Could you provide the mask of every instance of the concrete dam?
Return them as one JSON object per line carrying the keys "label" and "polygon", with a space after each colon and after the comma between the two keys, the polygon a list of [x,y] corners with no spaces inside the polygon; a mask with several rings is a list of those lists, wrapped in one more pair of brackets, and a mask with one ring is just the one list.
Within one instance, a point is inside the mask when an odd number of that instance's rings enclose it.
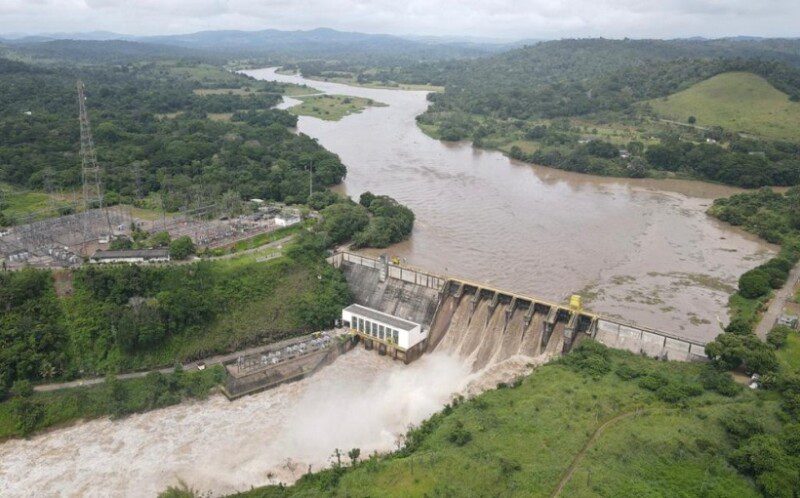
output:
{"label": "concrete dam", "polygon": [[668,333],[605,317],[582,308],[578,300],[564,305],[495,288],[491,286],[458,278],[438,275],[389,262],[385,256],[377,259],[348,252],[338,252],[328,259],[329,263],[342,270],[353,293],[355,304],[421,325],[425,338],[413,349],[403,350],[369,332],[360,334],[367,349],[377,348],[380,354],[388,354],[406,362],[412,361],[424,352],[441,351],[456,355],[469,363],[474,372],[519,355],[533,357],[544,355],[551,357],[565,353],[581,341],[590,337],[608,346],[662,359],[688,361],[705,359],[704,344]]}

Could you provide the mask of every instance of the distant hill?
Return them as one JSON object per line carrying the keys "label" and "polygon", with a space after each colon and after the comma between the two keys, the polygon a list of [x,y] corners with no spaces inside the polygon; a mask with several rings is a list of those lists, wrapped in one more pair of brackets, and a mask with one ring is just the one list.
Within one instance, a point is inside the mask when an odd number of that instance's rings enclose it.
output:
{"label": "distant hill", "polygon": [[437,111],[458,110],[476,114],[525,119],[540,117],[575,116],[599,111],[624,109],[637,101],[669,95],[717,74],[729,71],[750,71],[767,78],[774,86],[791,95],[800,94],[800,40],[636,40],[573,39],[546,42],[470,61],[422,65],[406,70],[409,81],[397,76],[395,81],[431,83],[446,86],[446,92],[433,96]]}
{"label": "distant hill", "polygon": [[7,46],[17,52],[31,57],[61,61],[71,61],[100,63],[122,63],[145,59],[191,59],[222,63],[225,59],[216,53],[183,47],[121,40],[50,40],[41,42],[21,41],[7,42]]}
{"label": "distant hill", "polygon": [[427,40],[423,41],[409,39],[391,35],[344,32],[326,28],[319,28],[305,31],[284,31],[271,29],[259,31],[205,31],[189,34],[146,37],[138,38],[140,41],[222,52],[250,55],[263,55],[304,58],[309,57],[340,57],[346,55],[393,57],[400,56],[423,60],[478,56],[498,50],[490,44],[438,41]]}
{"label": "distant hill", "polygon": [[657,114],[666,118],[685,122],[691,116],[695,117],[699,126],[719,126],[732,131],[747,132],[767,138],[788,140],[800,143],[800,103],[790,101],[788,95],[776,89],[763,78],[752,73],[740,72],[730,72],[717,75],[709,79],[696,84],[687,89],[667,97],[648,101]]}
{"label": "distant hill", "polygon": [[[415,62],[470,58],[495,53],[510,48],[511,45],[431,38],[418,40],[389,35],[345,32],[325,28],[303,31],[284,31],[271,29],[258,31],[225,30],[221,31],[205,31],[189,34],[154,36],[134,36],[105,32],[38,35],[4,39],[4,43],[34,56],[79,59],[98,57],[105,51],[122,58],[149,56],[183,57],[204,56],[235,58],[248,57],[276,61],[288,61],[314,59],[330,59],[369,61],[374,64],[402,61]],[[172,47],[172,52],[165,47]]]}

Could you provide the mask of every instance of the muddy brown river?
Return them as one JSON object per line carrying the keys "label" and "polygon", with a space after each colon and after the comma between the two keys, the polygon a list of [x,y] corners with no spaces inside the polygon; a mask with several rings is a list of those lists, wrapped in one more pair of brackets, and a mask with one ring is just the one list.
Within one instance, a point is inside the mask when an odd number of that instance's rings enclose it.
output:
{"label": "muddy brown river", "polygon": [[590,309],[693,339],[710,340],[719,332],[719,321],[727,322],[726,304],[740,274],[771,255],[775,249],[756,238],[710,218],[704,212],[714,198],[734,194],[738,189],[692,181],[615,179],[577,174],[516,162],[498,152],[478,150],[469,143],[446,143],[429,138],[417,127],[414,118],[427,108],[426,92],[363,88],[278,74],[272,69],[245,71],[255,78],[305,84],[327,93],[367,97],[386,104],[334,122],[301,116],[297,127],[340,156],[349,171],[341,190],[356,198],[365,190],[392,196],[413,209],[417,220],[411,240],[385,250],[420,268],[474,280],[552,300],[564,300],[572,293],[581,293]]}
{"label": "muddy brown river", "polygon": [[[387,250],[414,265],[556,300],[580,290],[593,309],[695,338],[708,339],[717,332],[716,319],[725,320],[725,304],[739,274],[773,253],[774,249],[710,219],[703,212],[714,197],[732,194],[733,189],[693,182],[616,180],[571,174],[510,161],[499,153],[475,150],[468,144],[443,144],[420,133],[413,118],[426,108],[425,93],[361,88],[309,81],[310,85],[327,92],[369,97],[387,104],[332,123],[302,116],[298,128],[341,156],[350,170],[342,191],[355,196],[366,190],[392,195],[415,210],[417,221],[411,240]],[[495,385],[547,360],[547,356],[516,356],[472,374],[463,356],[438,350],[407,366],[359,348],[345,355],[310,378],[230,402],[220,395],[118,420],[96,420],[0,444],[0,496],[149,497],[182,480],[196,490],[216,496],[271,483],[294,481],[310,467],[317,470],[330,464],[333,449],[361,448],[363,454],[394,449],[399,434],[441,408],[456,392],[473,393]],[[303,78],[278,75],[267,69],[249,72],[256,77],[303,83]]]}

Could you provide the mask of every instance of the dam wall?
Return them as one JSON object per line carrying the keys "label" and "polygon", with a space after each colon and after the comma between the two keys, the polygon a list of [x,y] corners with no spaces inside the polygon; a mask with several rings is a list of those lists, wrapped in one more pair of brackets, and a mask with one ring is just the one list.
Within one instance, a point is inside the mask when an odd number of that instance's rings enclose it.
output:
{"label": "dam wall", "polygon": [[641,326],[592,312],[574,304],[561,304],[496,288],[479,282],[433,274],[422,270],[390,263],[385,257],[373,258],[347,252],[339,252],[328,258],[329,263],[342,269],[357,303],[422,324],[428,332],[426,351],[444,351],[458,355],[470,362],[475,371],[516,355],[533,356],[545,355],[554,356],[568,352],[573,345],[586,338],[590,337],[607,346],[655,358],[682,361],[705,361],[704,343],[683,338],[678,335]]}
{"label": "dam wall", "polygon": [[440,299],[440,292],[445,281],[440,277],[375,259],[349,253],[338,253],[327,260],[334,266],[342,270],[354,297],[355,303],[422,325],[427,329],[432,322]]}

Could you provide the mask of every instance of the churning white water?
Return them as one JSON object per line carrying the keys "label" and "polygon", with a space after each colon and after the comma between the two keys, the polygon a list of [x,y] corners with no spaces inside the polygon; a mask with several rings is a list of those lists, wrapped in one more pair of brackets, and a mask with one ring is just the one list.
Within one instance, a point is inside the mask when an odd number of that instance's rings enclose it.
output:
{"label": "churning white water", "polygon": [[328,466],[334,449],[361,448],[362,454],[393,449],[398,435],[438,410],[469,383],[471,373],[461,360],[439,353],[427,355],[408,366],[357,347],[310,378],[232,402],[218,394],[202,402],[189,403],[113,421],[107,419],[91,421],[24,440],[13,440],[0,445],[0,497],[42,496],[152,496],[181,480],[200,491],[218,495],[265,484],[293,481],[307,471]]}

